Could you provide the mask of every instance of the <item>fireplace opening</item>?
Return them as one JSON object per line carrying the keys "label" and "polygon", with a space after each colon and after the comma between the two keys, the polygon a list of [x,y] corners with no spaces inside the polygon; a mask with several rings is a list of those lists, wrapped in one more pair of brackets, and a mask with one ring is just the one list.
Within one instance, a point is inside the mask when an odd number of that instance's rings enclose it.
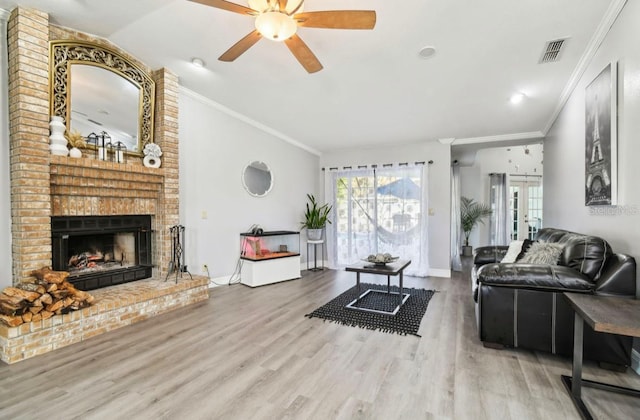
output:
{"label": "fireplace opening", "polygon": [[70,274],[68,280],[80,290],[91,290],[112,285],[143,279],[152,276],[151,251],[151,216],[129,215],[127,216],[86,216],[52,217],[52,262],[54,270],[68,271]]}

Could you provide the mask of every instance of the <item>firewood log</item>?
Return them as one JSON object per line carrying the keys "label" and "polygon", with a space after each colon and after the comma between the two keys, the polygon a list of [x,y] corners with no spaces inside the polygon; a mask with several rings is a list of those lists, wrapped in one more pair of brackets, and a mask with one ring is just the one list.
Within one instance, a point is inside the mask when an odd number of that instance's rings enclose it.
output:
{"label": "firewood log", "polygon": [[[58,300],[58,301],[46,306],[46,311],[50,312],[54,312],[63,307],[63,300]],[[45,312],[44,310],[43,313]],[[43,316],[44,318],[44,313]]]}
{"label": "firewood log", "polygon": [[15,287],[23,290],[32,292],[36,292],[38,288],[38,285],[34,283],[30,283],[22,282],[18,284]]}
{"label": "firewood log", "polygon": [[70,297],[66,297],[63,301],[62,299],[63,304],[63,308],[64,306],[65,308],[71,306],[71,305],[74,301],[74,298]]}
{"label": "firewood log", "polygon": [[22,316],[22,321],[26,323],[31,322],[33,315],[31,312],[27,311]]}
{"label": "firewood log", "polygon": [[41,285],[37,285],[36,293],[37,292],[41,294],[41,295],[46,293],[47,291],[45,287]]}
{"label": "firewood log", "polygon": [[43,280],[45,274],[52,271],[50,267],[42,267],[41,269],[32,271],[31,274],[33,276],[39,280]]}
{"label": "firewood log", "polygon": [[50,293],[51,292],[58,290],[58,285],[54,283],[47,283],[46,287],[46,291]]}
{"label": "firewood log", "polygon": [[41,304],[38,306],[42,306],[50,304],[53,302],[53,299],[51,295],[47,293],[40,295],[42,296],[33,303],[38,302]]}
{"label": "firewood log", "polygon": [[0,315],[0,321],[7,325],[11,327],[15,327],[20,325],[25,321],[23,321],[21,316],[14,316]]}
{"label": "firewood log", "polygon": [[3,294],[14,297],[19,296],[31,302],[32,302],[40,296],[40,294],[36,292],[32,291],[23,290],[19,288],[15,287],[8,287],[3,290]]}
{"label": "firewood log", "polygon": [[33,315],[31,322],[38,322],[42,320],[42,313],[40,312],[36,314]]}
{"label": "firewood log", "polygon": [[28,311],[35,315],[36,314],[43,310],[45,308],[42,306],[32,306],[28,308]]}
{"label": "firewood log", "polygon": [[5,302],[14,305],[28,305],[28,302],[24,304],[25,298],[21,296],[12,296],[2,293],[0,293],[0,302]]}
{"label": "firewood log", "polygon": [[59,290],[48,293],[55,299],[53,300],[61,300],[65,298],[70,295],[69,291],[65,290]]}
{"label": "firewood log", "polygon": [[43,320],[45,320],[52,317],[54,314],[55,313],[45,310],[42,311],[38,314],[41,315]]}
{"label": "firewood log", "polygon": [[56,271],[52,271],[47,273],[43,276],[45,281],[49,283],[60,284],[69,276],[69,272]]}

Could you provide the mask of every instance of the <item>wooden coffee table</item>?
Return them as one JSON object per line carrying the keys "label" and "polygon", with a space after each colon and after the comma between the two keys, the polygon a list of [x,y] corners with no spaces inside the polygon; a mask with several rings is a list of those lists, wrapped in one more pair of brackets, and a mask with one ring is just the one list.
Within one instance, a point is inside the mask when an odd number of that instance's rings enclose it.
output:
{"label": "wooden coffee table", "polygon": [[[368,312],[378,313],[386,315],[396,315],[402,306],[411,295],[403,293],[403,271],[411,262],[411,260],[399,260],[393,263],[389,263],[383,266],[378,266],[372,263],[366,262],[359,263],[345,267],[345,270],[355,272],[358,290],[358,297],[346,306],[346,308]],[[398,303],[394,310],[390,311],[379,310],[358,306],[361,300],[370,293],[383,293],[389,295],[398,295]],[[360,293],[360,273],[383,275],[387,275],[387,291],[371,289],[367,289],[364,293]],[[399,276],[399,292],[390,292],[390,276]]]}
{"label": "wooden coffee table", "polygon": [[562,380],[582,418],[587,419],[593,418],[582,399],[581,391],[583,386],[595,388],[636,397],[640,397],[640,390],[632,389],[604,383],[582,379],[583,357],[583,326],[585,321],[595,331],[635,337],[640,337],[640,300],[634,299],[573,293],[563,293],[575,312],[574,329],[574,346],[572,368],[572,377],[562,375]]}

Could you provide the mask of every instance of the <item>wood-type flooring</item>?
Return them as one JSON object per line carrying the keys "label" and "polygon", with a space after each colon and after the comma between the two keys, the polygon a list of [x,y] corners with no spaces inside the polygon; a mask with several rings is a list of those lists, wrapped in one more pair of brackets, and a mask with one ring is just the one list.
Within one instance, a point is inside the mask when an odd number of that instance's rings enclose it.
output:
{"label": "wood-type flooring", "polygon": [[[355,284],[355,274],[342,271],[327,270],[314,273],[304,271],[301,279],[253,289],[240,284],[213,288],[209,300],[12,365],[0,364],[0,419],[433,419],[579,419],[577,413],[562,384],[560,374],[570,374],[570,359],[523,350],[496,350],[483,347],[477,336],[468,273],[455,273],[451,279],[405,277],[405,285],[438,290],[430,302],[419,332],[422,337],[396,335],[350,327],[303,317]],[[640,400],[586,388],[585,399],[598,419],[640,419]],[[623,374],[602,370],[592,363],[586,363],[584,377],[640,389],[640,376],[630,371]],[[363,275],[364,282],[387,282],[382,276]]]}

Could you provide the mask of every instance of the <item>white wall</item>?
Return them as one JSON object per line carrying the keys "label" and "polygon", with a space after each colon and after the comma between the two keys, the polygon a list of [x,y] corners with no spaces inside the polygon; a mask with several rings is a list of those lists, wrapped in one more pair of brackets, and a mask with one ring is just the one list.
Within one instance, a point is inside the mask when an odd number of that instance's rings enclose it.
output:
{"label": "white wall", "polygon": [[[640,50],[637,43],[640,38],[640,2],[630,0],[624,8],[591,62],[558,118],[548,133],[545,143],[544,178],[544,218],[546,226],[552,226],[601,236],[609,241],[615,251],[631,254],[640,260],[640,166],[638,162],[640,155]],[[586,207],[584,203],[585,161],[585,88],[610,61],[618,61],[618,190],[620,206]]]}
{"label": "white wall", "polygon": [[443,145],[437,142],[426,142],[421,144],[383,147],[372,149],[345,149],[331,153],[323,154],[320,160],[322,168],[389,163],[425,161],[434,160],[433,164],[429,165],[429,207],[433,213],[429,218],[429,255],[430,275],[446,277],[450,276],[450,188],[451,177],[450,170],[451,154],[449,145]]}
{"label": "white wall", "polygon": [[[319,157],[301,149],[232,116],[216,104],[186,89],[182,89],[179,97],[180,157],[180,221],[185,226],[186,242],[186,262],[191,274],[206,274],[202,269],[203,264],[207,264],[212,278],[222,278],[233,274],[239,255],[240,240],[239,234],[246,231],[254,224],[258,224],[265,230],[299,230],[308,193],[318,195]],[[249,162],[255,160],[262,161],[269,165],[273,173],[274,187],[264,198],[251,197],[242,185],[241,177],[243,169]],[[304,241],[301,241],[302,261],[306,261]]]}
{"label": "white wall", "polygon": [[7,25],[8,13],[0,8],[0,239],[0,289],[12,285],[11,224],[10,199],[9,137],[8,108],[8,75],[7,71],[8,67],[7,56]]}
{"label": "white wall", "polygon": [[[545,141],[544,180],[544,203],[543,216],[546,226],[553,226],[603,237],[610,243],[614,251],[633,255],[640,265],[640,168],[637,161],[640,156],[640,54],[638,43],[640,36],[640,1],[628,1],[601,45],[561,113],[548,133]],[[608,206],[588,207],[584,205],[585,161],[585,88],[610,61],[618,61],[618,190],[619,206]],[[634,368],[640,373],[637,357],[640,352],[640,340],[636,339],[634,343]],[[640,297],[640,286],[636,293]]]}

